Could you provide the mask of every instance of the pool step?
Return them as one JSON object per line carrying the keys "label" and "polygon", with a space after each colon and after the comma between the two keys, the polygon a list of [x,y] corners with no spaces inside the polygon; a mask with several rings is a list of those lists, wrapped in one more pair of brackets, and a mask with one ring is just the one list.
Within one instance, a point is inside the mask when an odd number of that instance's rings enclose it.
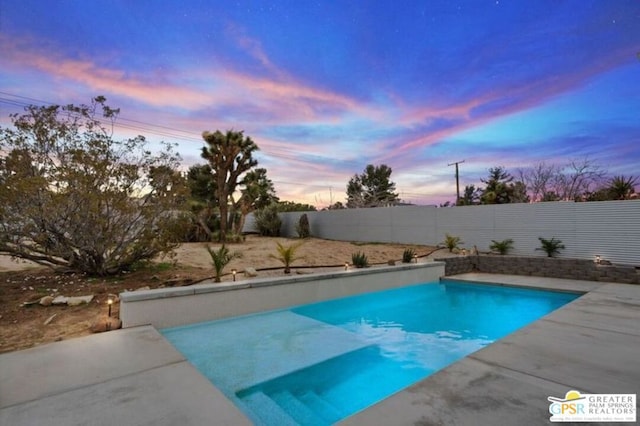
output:
{"label": "pool step", "polygon": [[302,425],[311,425],[326,424],[326,420],[319,415],[303,402],[287,391],[279,391],[271,395],[271,397],[276,403],[282,407],[286,407],[286,412]]}
{"label": "pool step", "polygon": [[310,408],[329,423],[334,423],[341,419],[345,416],[340,409],[336,407],[313,391],[309,391],[298,397],[300,401]]}
{"label": "pool step", "polygon": [[259,424],[269,425],[296,426],[300,423],[294,419],[271,398],[262,392],[255,392],[245,396],[241,399],[251,411],[253,413],[258,416],[261,421]]}

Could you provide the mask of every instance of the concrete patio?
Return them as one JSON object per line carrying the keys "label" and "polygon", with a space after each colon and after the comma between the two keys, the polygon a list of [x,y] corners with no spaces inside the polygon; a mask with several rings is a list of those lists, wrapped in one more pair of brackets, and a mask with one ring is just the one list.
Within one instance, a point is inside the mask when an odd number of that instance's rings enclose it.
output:
{"label": "concrete patio", "polygon": [[[640,393],[640,286],[534,277],[482,274],[463,274],[454,279],[571,291],[586,292],[584,296],[528,326],[473,354],[432,376],[341,422],[346,425],[481,424],[549,424],[548,396],[562,397],[568,390],[575,389],[585,393]],[[239,425],[250,424],[249,420],[208,381],[202,376],[151,326],[142,326],[40,346],[26,350],[0,355],[0,425],[26,425]]]}

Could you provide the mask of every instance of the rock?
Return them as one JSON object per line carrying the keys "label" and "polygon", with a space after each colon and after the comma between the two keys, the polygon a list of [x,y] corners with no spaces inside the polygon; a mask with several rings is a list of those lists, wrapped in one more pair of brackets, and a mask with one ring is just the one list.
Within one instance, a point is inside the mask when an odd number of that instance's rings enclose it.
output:
{"label": "rock", "polygon": [[68,299],[68,297],[60,295],[54,298],[52,302],[53,305],[59,305],[66,304]]}
{"label": "rock", "polygon": [[39,300],[39,304],[43,306],[50,306],[52,303],[54,299],[52,296],[44,296]]}
{"label": "rock", "polygon": [[143,287],[138,288],[134,291],[139,291],[150,290],[150,287],[149,286],[145,286]]}
{"label": "rock", "polygon": [[44,323],[43,325],[47,325],[50,324],[57,315],[58,314],[54,314],[48,318]]}
{"label": "rock", "polygon": [[70,306],[77,306],[82,304],[86,304],[90,303],[93,299],[94,295],[89,295],[85,296],[81,296],[69,297],[67,299],[67,305]]}
{"label": "rock", "polygon": [[122,327],[122,321],[118,318],[105,316],[101,314],[91,327],[91,331],[94,333],[98,333],[118,329]]}
{"label": "rock", "polygon": [[395,266],[396,263],[395,260],[388,260],[387,264],[390,266]]}
{"label": "rock", "polygon": [[244,273],[245,277],[257,277],[258,275],[257,270],[256,272],[255,268],[249,267],[245,269]]}

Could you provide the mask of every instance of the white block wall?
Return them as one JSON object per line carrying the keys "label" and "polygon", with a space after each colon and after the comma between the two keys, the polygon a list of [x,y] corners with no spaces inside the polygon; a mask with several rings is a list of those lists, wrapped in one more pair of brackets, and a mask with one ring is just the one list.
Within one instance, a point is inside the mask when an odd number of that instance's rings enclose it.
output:
{"label": "white block wall", "polygon": [[[503,240],[509,238],[514,240],[513,255],[535,255],[546,256],[544,252],[535,250],[541,245],[537,237],[561,239],[566,247],[558,257],[592,259],[598,254],[604,259],[616,263],[640,266],[640,200],[589,202],[584,203],[564,202],[471,206],[445,208],[409,206],[306,212],[309,218],[312,236],[327,239],[354,241],[409,243],[436,245],[444,240],[445,233],[461,237],[466,248],[477,246],[480,251],[488,251],[492,240]],[[296,236],[295,227],[301,212],[280,214],[283,221],[282,236]]]}

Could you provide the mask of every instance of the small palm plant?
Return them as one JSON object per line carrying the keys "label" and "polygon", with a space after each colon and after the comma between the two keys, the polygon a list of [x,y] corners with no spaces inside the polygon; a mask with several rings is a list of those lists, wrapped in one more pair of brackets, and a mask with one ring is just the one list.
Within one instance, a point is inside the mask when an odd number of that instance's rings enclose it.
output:
{"label": "small palm plant", "polygon": [[225,267],[232,259],[240,257],[240,254],[235,252],[232,254],[224,244],[217,250],[213,250],[210,246],[206,246],[206,248],[211,257],[212,261],[215,271],[215,282],[220,284],[222,274]]}
{"label": "small palm plant", "polygon": [[291,273],[290,267],[292,263],[301,258],[295,256],[296,250],[303,244],[301,243],[293,244],[289,246],[285,246],[280,243],[277,243],[277,250],[278,254],[269,256],[280,261],[284,264],[284,273],[287,274]]}
{"label": "small palm plant", "polygon": [[453,236],[447,233],[445,235],[445,240],[441,243],[450,251],[448,252],[453,252],[453,250],[458,248],[459,244],[462,244],[461,238],[457,236]]}
{"label": "small palm plant", "polygon": [[506,254],[512,249],[513,241],[512,239],[506,239],[501,241],[491,240],[492,244],[490,245],[490,249],[497,252],[501,255],[505,255]]}
{"label": "small palm plant", "polygon": [[541,250],[546,252],[548,257],[554,257],[554,255],[559,253],[561,249],[564,249],[565,247],[561,240],[556,240],[558,239],[553,238],[549,240],[539,237],[541,243],[541,247],[535,250]]}

